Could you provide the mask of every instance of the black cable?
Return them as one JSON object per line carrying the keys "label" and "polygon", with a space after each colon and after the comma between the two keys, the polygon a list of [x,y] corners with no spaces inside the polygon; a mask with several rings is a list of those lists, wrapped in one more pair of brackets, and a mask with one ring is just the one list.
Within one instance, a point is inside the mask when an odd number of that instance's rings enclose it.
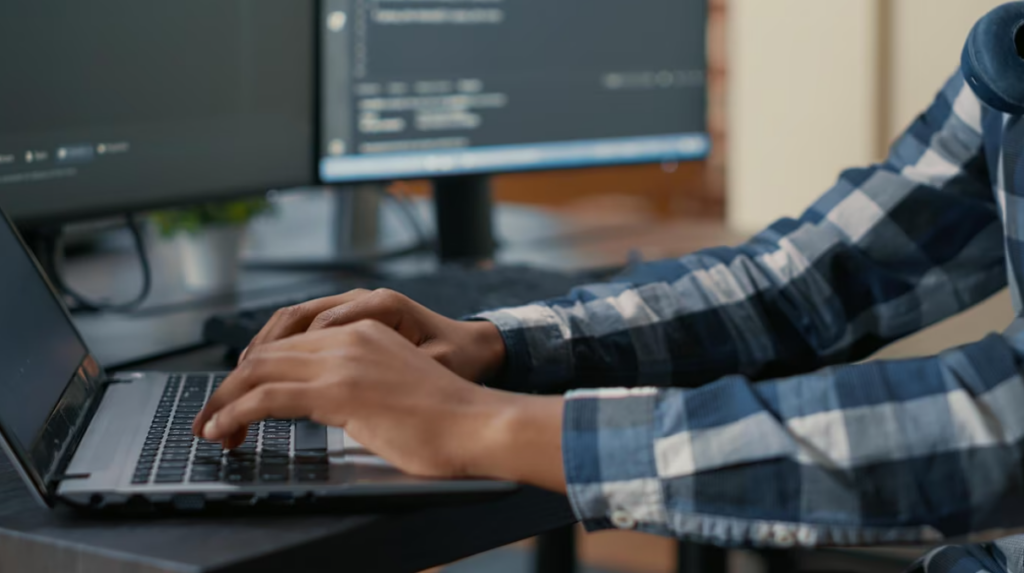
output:
{"label": "black cable", "polygon": [[111,303],[94,301],[78,292],[66,283],[62,268],[65,256],[63,231],[59,231],[54,238],[53,245],[53,280],[59,291],[73,302],[72,312],[131,312],[140,307],[148,298],[152,289],[152,271],[142,232],[136,216],[130,213],[125,216],[125,224],[132,236],[134,245],[139,258],[140,267],[142,272],[142,286],[137,297],[125,303]]}
{"label": "black cable", "polygon": [[[131,233],[143,276],[143,284],[137,297],[125,303],[113,303],[94,301],[67,284],[62,269],[65,257],[63,231],[54,233],[46,248],[50,251],[52,280],[59,291],[74,304],[69,308],[73,312],[131,312],[137,310],[149,297],[152,287],[152,269],[138,220],[133,213],[125,216],[127,228]],[[435,244],[415,211],[416,206],[408,195],[398,189],[390,191],[382,187],[378,190],[395,206],[399,216],[405,220],[415,236],[415,244],[355,257],[346,261],[326,261],[322,263],[299,263],[296,267],[312,269],[321,267],[331,269],[344,268],[361,269],[375,263],[411,255],[432,249]],[[249,268],[262,268],[264,264],[270,268],[288,267],[279,263],[248,263]],[[211,304],[210,299],[170,306],[190,307]]]}

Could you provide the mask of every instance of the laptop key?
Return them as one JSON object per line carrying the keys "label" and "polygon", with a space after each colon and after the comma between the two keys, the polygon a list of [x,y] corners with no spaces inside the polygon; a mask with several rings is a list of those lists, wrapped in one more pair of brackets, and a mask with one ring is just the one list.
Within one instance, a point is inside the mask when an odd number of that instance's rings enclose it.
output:
{"label": "laptop key", "polygon": [[188,459],[184,460],[161,460],[157,465],[157,471],[183,471],[188,465]]}
{"label": "laptop key", "polygon": [[294,461],[296,465],[326,465],[329,461],[326,452],[296,451],[294,455]]}
{"label": "laptop key", "polygon": [[290,459],[286,456],[263,456],[259,458],[262,465],[267,466],[286,466],[290,464]]}
{"label": "laptop key", "polygon": [[308,420],[302,420],[295,423],[295,450],[320,451],[326,451],[327,447],[327,427]]}
{"label": "laptop key", "polygon": [[261,467],[260,476],[260,480],[266,482],[273,482],[278,483],[286,481],[289,479],[289,472],[287,466],[267,467]]}
{"label": "laptop key", "polygon": [[246,471],[230,471],[226,472],[224,481],[234,484],[245,483],[249,483],[255,481],[255,472],[251,470]]}
{"label": "laptop key", "polygon": [[161,465],[167,464],[173,462],[179,462],[186,465],[189,460],[190,456],[186,454],[182,455],[175,454],[168,456],[163,456],[160,461]]}

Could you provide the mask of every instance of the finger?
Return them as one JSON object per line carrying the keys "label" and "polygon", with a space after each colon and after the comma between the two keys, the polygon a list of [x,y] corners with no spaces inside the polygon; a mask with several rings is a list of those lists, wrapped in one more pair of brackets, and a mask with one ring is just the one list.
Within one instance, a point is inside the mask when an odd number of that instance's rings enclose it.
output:
{"label": "finger", "polygon": [[396,329],[401,321],[402,315],[408,313],[409,299],[393,291],[381,289],[373,292],[366,296],[353,300],[346,304],[327,309],[314,319],[309,328],[309,332],[350,324],[364,320],[374,320]]}
{"label": "finger", "polygon": [[216,392],[212,395],[196,418],[193,425],[193,433],[199,435],[203,427],[216,412],[261,384],[283,380],[290,380],[298,382],[304,382],[317,378],[319,362],[308,355],[292,353],[268,353],[249,360],[229,375]]}
{"label": "finger", "polygon": [[[339,328],[304,333],[267,344],[259,348],[250,348],[248,361],[264,355],[291,354],[314,354],[331,351],[343,350],[347,344],[351,344],[354,331],[357,334],[366,330],[361,327],[362,323],[358,323]],[[374,322],[377,327],[390,331],[391,329],[378,323]]]}
{"label": "finger", "polygon": [[223,408],[203,426],[202,438],[212,441],[223,441],[228,445],[227,441],[237,437],[238,433],[244,432],[248,425],[269,418],[289,419],[310,417],[313,403],[311,385],[297,382],[274,382],[259,386]]}
{"label": "finger", "polygon": [[[371,292],[364,289],[358,289],[338,295],[319,299],[278,310],[254,338],[248,347],[251,349],[304,332],[308,329],[313,320],[321,313],[328,309],[348,303],[368,295]],[[246,352],[245,358],[249,356],[252,352]]]}

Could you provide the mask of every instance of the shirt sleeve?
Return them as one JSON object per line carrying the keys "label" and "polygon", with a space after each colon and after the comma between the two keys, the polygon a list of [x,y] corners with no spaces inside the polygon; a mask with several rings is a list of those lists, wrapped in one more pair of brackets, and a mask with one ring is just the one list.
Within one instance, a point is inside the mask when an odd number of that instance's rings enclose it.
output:
{"label": "shirt sleeve", "polygon": [[576,514],[590,530],[617,527],[725,545],[787,546],[854,545],[927,542],[1024,524],[1024,378],[1024,334],[999,335],[928,358],[836,367],[810,374],[753,384],[736,375],[696,389],[603,389],[575,391],[567,396],[564,415],[563,450],[569,495]]}
{"label": "shirt sleeve", "polygon": [[572,380],[594,386],[623,386],[640,374],[656,386],[697,386],[737,372],[754,380],[789,375],[863,358],[884,345],[952,315],[992,295],[1006,284],[1002,228],[991,189],[981,125],[991,111],[984,107],[958,74],[949,81],[930,108],[895,142],[885,163],[844,172],[835,186],[798,219],[782,219],[742,246],[704,250],[680,259],[649,263],[610,283],[580,287],[561,299],[480,314],[500,328],[508,351],[507,371],[498,385],[514,390],[559,393],[571,388]]}

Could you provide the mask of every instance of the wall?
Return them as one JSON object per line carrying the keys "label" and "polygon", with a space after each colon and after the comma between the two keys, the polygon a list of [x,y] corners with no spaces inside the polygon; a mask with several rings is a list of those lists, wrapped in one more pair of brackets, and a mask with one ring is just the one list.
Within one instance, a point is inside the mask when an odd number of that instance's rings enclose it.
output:
{"label": "wall", "polygon": [[1006,0],[898,0],[888,3],[893,32],[890,42],[892,53],[888,93],[890,105],[890,117],[887,136],[891,139],[896,136],[931,102],[942,83],[957,69],[963,44],[971,27],[980,17]]}
{"label": "wall", "polygon": [[796,215],[832,184],[843,167],[869,162],[874,156],[878,79],[876,75],[878,2],[863,0],[730,0],[728,14],[729,85],[728,108],[727,217],[731,226],[740,231],[755,231],[782,215]]}

